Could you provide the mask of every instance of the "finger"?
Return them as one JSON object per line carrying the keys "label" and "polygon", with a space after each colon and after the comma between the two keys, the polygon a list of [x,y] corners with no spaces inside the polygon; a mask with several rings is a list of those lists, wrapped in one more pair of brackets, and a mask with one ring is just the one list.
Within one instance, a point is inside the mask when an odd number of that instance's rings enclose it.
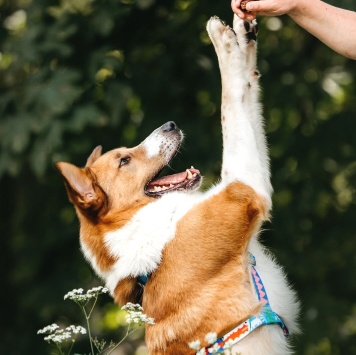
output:
{"label": "finger", "polygon": [[255,13],[265,9],[261,1],[249,1],[246,5],[246,10],[250,12],[254,12]]}
{"label": "finger", "polygon": [[245,13],[245,18],[247,21],[251,21],[255,19],[256,17],[256,13],[254,12],[247,12],[249,13]]}
{"label": "finger", "polygon": [[279,7],[276,7],[275,3],[272,1],[249,1],[246,5],[246,10],[249,12],[260,15],[267,16],[278,16],[286,13],[288,9],[283,9]]}
{"label": "finger", "polygon": [[234,13],[238,16],[243,19],[246,17],[246,14],[241,10],[240,5],[242,0],[232,0],[231,3],[231,7]]}

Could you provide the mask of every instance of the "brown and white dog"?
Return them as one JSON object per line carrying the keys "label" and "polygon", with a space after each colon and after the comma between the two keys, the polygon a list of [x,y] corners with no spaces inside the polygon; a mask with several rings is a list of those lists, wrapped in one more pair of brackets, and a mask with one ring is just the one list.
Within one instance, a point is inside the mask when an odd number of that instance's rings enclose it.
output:
{"label": "brown and white dog", "polygon": [[[217,53],[222,79],[222,103],[221,116],[223,136],[223,157],[220,183],[203,193],[197,192],[201,182],[200,172],[192,167],[183,173],[157,178],[157,174],[167,165],[179,148],[184,135],[174,122],[169,122],[157,129],[136,148],[118,148],[101,155],[101,147],[96,147],[83,169],[62,161],[56,164],[64,178],[69,198],[75,206],[80,222],[80,240],[83,253],[99,276],[104,280],[116,303],[123,305],[128,302],[141,303],[147,316],[154,318],[155,324],[146,327],[146,342],[151,355],[167,355],[196,354],[187,344],[199,338],[205,347],[204,336],[213,331],[220,337],[248,318],[258,314],[263,306],[257,297],[251,276],[250,253],[254,255],[257,262],[256,268],[268,295],[271,307],[283,320],[292,335],[299,330],[297,325],[298,303],[294,292],[290,288],[283,272],[271,256],[257,240],[262,222],[270,216],[272,187],[270,182],[269,161],[258,95],[258,73],[256,69],[256,23],[245,23],[235,16],[233,29],[225,25],[217,18],[209,19],[207,30]],[[263,325],[232,347],[232,354],[255,355],[288,354],[292,352],[279,325]],[[144,290],[136,280],[140,275],[150,275]]]}

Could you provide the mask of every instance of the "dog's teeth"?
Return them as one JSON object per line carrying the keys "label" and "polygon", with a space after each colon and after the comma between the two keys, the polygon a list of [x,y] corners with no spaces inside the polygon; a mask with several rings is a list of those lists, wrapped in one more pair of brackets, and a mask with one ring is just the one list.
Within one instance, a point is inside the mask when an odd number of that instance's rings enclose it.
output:
{"label": "dog's teeth", "polygon": [[193,177],[193,175],[189,169],[186,170],[188,175],[187,178],[189,180],[191,180]]}
{"label": "dog's teeth", "polygon": [[168,187],[168,185],[160,186],[154,186],[153,192],[159,192],[167,190],[175,186],[172,184],[171,183]]}

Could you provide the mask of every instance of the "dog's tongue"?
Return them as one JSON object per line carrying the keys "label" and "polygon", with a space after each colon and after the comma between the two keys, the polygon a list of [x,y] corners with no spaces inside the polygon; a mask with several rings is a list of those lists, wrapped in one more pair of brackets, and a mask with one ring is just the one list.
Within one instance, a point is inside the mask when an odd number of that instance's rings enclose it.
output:
{"label": "dog's tongue", "polygon": [[155,180],[149,183],[149,186],[166,186],[171,184],[174,185],[178,184],[185,181],[186,180],[190,180],[193,178],[193,174],[200,174],[199,170],[196,169],[192,167],[183,172],[175,174],[162,177]]}

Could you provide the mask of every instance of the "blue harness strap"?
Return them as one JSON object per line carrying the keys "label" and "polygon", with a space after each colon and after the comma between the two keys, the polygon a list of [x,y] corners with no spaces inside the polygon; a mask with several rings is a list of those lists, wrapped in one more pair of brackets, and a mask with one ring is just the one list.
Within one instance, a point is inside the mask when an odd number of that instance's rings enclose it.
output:
{"label": "blue harness strap", "polygon": [[287,327],[283,321],[271,308],[266,291],[261,278],[258,273],[255,267],[256,265],[256,258],[250,253],[251,272],[251,276],[258,299],[263,305],[260,313],[256,316],[252,316],[225,335],[217,339],[215,343],[205,348],[205,355],[214,354],[218,354],[224,352],[227,348],[231,348],[235,344],[244,338],[257,328],[263,325],[268,325],[279,324],[285,337],[288,337],[289,333]]}
{"label": "blue harness strap", "polygon": [[146,274],[148,275],[139,275],[137,278],[137,283],[142,287],[144,287],[146,284],[150,275],[151,274]]}
{"label": "blue harness strap", "polygon": [[[251,262],[252,260],[251,267],[251,274],[255,289],[258,299],[263,305],[260,315],[256,316],[259,318],[262,316],[263,320],[261,325],[276,324],[280,325],[282,330],[285,337],[289,337],[289,333],[288,329],[283,321],[271,308],[268,297],[261,278],[258,273],[255,267],[256,265],[256,260],[254,256],[250,253]],[[255,317],[250,317],[253,318]]]}

